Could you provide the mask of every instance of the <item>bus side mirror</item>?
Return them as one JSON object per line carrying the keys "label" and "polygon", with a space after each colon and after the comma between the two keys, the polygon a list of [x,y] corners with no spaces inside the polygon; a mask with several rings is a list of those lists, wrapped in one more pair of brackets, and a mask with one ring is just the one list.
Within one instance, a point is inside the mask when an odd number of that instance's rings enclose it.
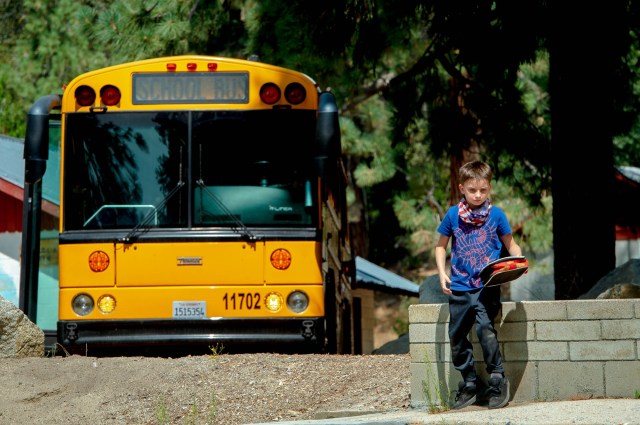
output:
{"label": "bus side mirror", "polygon": [[314,161],[316,172],[319,177],[324,177],[328,167],[333,166],[341,154],[341,146],[338,107],[336,103],[335,96],[330,92],[322,92],[319,97],[318,113],[317,120]]}

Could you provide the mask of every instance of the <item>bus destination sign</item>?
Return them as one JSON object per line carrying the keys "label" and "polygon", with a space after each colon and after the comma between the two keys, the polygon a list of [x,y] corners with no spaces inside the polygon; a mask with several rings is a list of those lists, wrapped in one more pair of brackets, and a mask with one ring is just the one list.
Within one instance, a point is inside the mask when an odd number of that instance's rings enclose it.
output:
{"label": "bus destination sign", "polygon": [[139,104],[219,103],[248,103],[249,89],[248,72],[201,73],[191,72],[189,73],[133,73],[133,87],[132,104]]}

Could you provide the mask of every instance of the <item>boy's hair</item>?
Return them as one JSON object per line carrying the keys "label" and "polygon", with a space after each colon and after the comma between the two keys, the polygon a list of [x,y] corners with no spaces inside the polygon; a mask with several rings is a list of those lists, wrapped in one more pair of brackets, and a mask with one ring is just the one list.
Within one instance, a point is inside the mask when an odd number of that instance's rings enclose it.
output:
{"label": "boy's hair", "polygon": [[459,180],[460,184],[464,184],[467,180],[485,180],[490,183],[492,178],[492,172],[491,168],[487,163],[480,161],[472,161],[465,164],[460,168],[459,173]]}

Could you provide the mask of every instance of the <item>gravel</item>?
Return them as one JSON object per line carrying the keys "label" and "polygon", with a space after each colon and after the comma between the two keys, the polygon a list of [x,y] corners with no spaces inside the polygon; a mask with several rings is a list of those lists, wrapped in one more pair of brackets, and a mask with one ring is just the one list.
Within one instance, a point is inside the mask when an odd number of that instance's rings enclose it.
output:
{"label": "gravel", "polygon": [[325,412],[346,411],[365,413],[391,411],[410,411],[410,355],[333,355],[311,354],[298,355],[254,353],[250,354],[216,354],[173,358],[153,357],[94,357],[74,355],[68,357],[7,359],[0,360],[0,424],[16,424],[43,425],[52,423],[79,424],[213,424],[234,425],[267,422],[316,419]]}

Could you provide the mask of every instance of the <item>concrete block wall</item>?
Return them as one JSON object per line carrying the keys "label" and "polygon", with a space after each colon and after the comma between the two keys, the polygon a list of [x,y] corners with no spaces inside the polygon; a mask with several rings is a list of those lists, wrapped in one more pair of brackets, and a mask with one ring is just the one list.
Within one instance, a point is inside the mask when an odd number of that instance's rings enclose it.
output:
{"label": "concrete block wall", "polygon": [[[640,389],[640,299],[602,300],[538,301],[503,302],[502,309],[495,322],[506,372],[511,384],[511,401],[545,401],[608,397],[633,398]],[[461,375],[451,364],[448,330],[449,315],[448,304],[417,304],[409,306],[409,329],[411,364],[411,402],[414,407],[443,405],[457,389]],[[474,345],[474,355],[479,376],[486,381],[487,377],[481,350],[473,328],[469,336]]]}

